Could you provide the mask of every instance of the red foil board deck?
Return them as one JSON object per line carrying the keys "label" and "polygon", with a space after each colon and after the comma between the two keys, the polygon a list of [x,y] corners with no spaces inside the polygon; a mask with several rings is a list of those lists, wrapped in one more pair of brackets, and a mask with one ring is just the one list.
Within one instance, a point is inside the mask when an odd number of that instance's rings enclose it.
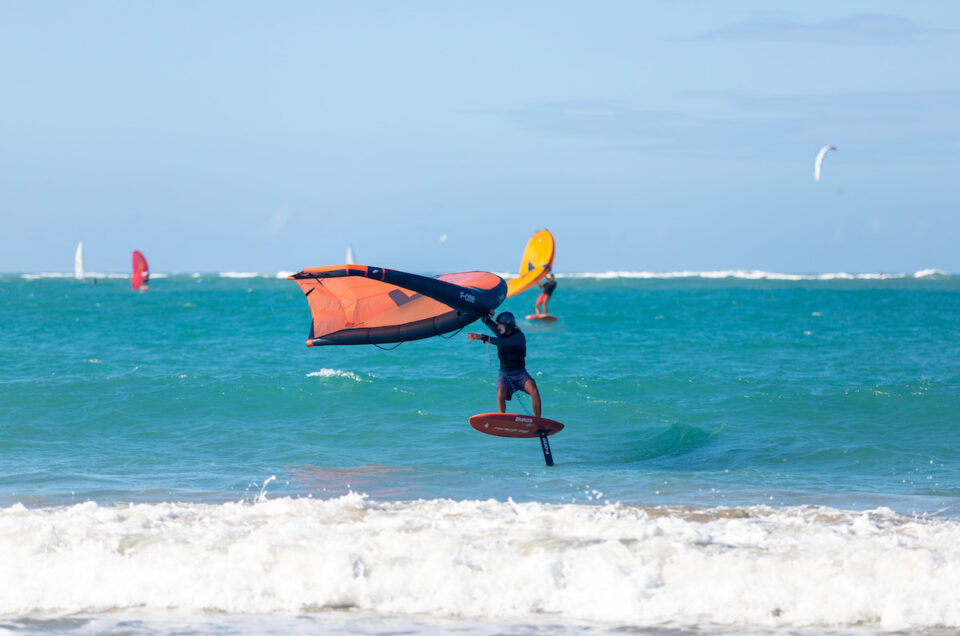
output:
{"label": "red foil board deck", "polygon": [[531,438],[538,437],[538,431],[543,430],[547,431],[547,435],[552,435],[564,428],[562,423],[550,419],[511,413],[487,413],[475,415],[469,418],[470,425],[477,430],[487,434],[504,437],[521,438]]}

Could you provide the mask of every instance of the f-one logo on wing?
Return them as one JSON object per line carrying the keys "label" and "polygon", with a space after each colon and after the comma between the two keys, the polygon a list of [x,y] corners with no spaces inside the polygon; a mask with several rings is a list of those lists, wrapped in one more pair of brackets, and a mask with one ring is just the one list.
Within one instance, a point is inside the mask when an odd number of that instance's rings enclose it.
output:
{"label": "f-one logo on wing", "polygon": [[461,299],[471,303],[475,303],[476,299],[474,295],[466,293],[461,291],[460,293],[460,297]]}
{"label": "f-one logo on wing", "polygon": [[532,423],[534,421],[530,418],[526,418],[521,416],[517,416],[515,419],[516,422],[528,423]]}

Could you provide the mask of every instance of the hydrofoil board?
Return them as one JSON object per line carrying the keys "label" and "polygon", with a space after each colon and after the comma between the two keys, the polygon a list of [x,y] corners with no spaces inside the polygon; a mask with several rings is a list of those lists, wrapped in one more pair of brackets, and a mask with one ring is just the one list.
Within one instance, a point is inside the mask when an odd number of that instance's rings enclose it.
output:
{"label": "hydrofoil board", "polygon": [[481,432],[497,436],[519,438],[530,438],[539,436],[539,431],[544,430],[547,435],[551,435],[565,428],[562,423],[546,418],[539,418],[534,416],[509,413],[486,413],[471,416],[468,421],[472,427]]}
{"label": "hydrofoil board", "polygon": [[525,317],[528,321],[545,323],[549,323],[556,322],[558,318],[555,316],[547,314],[530,314]]}
{"label": "hydrofoil board", "polygon": [[486,413],[471,416],[468,421],[472,427],[479,431],[490,435],[515,438],[526,438],[539,437],[546,464],[552,467],[553,461],[548,436],[556,433],[565,428],[563,424],[554,420],[534,416],[511,413]]}

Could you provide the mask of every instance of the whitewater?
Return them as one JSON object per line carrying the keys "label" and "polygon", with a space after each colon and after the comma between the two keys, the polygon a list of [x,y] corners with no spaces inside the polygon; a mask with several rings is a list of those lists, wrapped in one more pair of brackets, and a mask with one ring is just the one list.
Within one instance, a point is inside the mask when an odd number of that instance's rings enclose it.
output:
{"label": "whitewater", "polygon": [[[525,634],[954,633],[960,626],[960,432],[960,277],[929,270],[908,274],[608,273],[563,275],[551,306],[555,325],[520,324],[528,338],[528,365],[544,397],[544,414],[568,425],[551,439],[556,466],[545,467],[537,440],[493,439],[469,428],[468,416],[495,408],[496,357],[461,334],[401,345],[391,352],[372,347],[304,347],[310,314],[297,286],[274,273],[174,274],[152,278],[149,293],[133,293],[124,277],[91,274],[83,282],[59,275],[3,274],[0,280],[0,630],[12,633],[326,633]],[[521,316],[533,308],[533,292],[509,299],[503,307]],[[523,413],[530,401],[522,396],[508,407]]]}

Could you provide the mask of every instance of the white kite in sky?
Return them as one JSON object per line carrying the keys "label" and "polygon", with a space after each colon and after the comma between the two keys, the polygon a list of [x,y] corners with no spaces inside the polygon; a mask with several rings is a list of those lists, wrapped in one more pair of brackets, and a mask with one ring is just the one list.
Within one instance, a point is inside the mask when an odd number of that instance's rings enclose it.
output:
{"label": "white kite in sky", "polygon": [[820,149],[815,159],[814,180],[819,181],[820,179],[822,163],[827,152],[831,150],[836,151],[837,147],[830,145],[826,145]]}

